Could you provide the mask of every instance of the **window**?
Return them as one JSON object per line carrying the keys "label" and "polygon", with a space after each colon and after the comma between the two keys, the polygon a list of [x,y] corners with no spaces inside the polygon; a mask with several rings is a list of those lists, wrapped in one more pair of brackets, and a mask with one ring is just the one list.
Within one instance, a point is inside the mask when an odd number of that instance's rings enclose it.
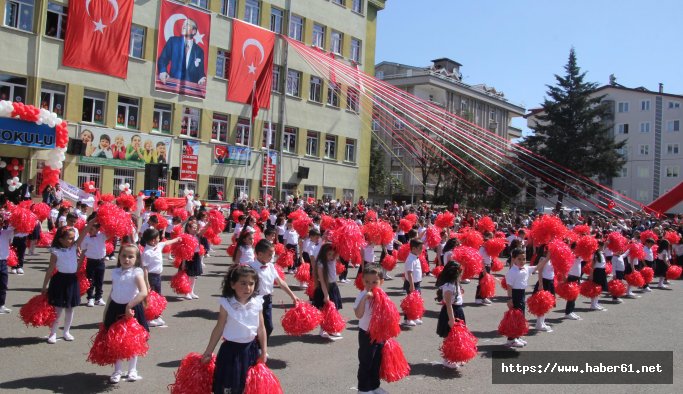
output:
{"label": "window", "polygon": [[[96,188],[100,189],[101,166],[96,166],[84,165],[80,164],[78,167],[77,184],[81,185],[86,182],[93,181]],[[118,190],[118,186],[114,189]]]}
{"label": "window", "polygon": [[208,8],[208,0],[190,0],[189,3],[198,7],[206,9]]}
{"label": "window", "polygon": [[47,8],[46,23],[45,34],[48,36],[64,40],[65,34],[68,8],[56,3],[49,2]]}
{"label": "window", "polygon": [[283,152],[290,153],[296,153],[296,140],[298,129],[296,128],[286,126],[284,129],[282,147]]}
{"label": "window", "polygon": [[646,178],[650,176],[650,174],[649,167],[645,167],[639,166],[641,167],[637,167],[637,176],[641,178]]}
{"label": "window", "polygon": [[325,42],[325,27],[321,25],[317,24],[313,24],[312,41],[312,45],[320,48],[324,48]]}
{"label": "window", "polygon": [[272,124],[269,122],[264,122],[263,139],[262,143],[262,147],[267,149],[274,150],[276,145],[276,140],[277,132],[279,128],[277,124]]}
{"label": "window", "polygon": [[327,135],[326,137],[325,144],[325,148],[324,157],[328,159],[335,159],[336,161],[336,149],[337,137],[333,135]]}
{"label": "window", "polygon": [[618,112],[620,113],[624,113],[629,111],[629,103],[627,102],[619,102],[618,105]]}
{"label": "window", "polygon": [[41,108],[46,109],[55,113],[60,117],[64,117],[64,113],[66,98],[66,86],[47,82],[42,82],[41,89]]}
{"label": "window", "polygon": [[678,166],[675,166],[671,167],[666,167],[666,177],[669,178],[677,178],[679,175],[679,168]]}
{"label": "window", "polygon": [[217,50],[216,67],[216,76],[220,78],[228,79],[229,77],[230,56],[230,52],[226,50],[219,49]]}
{"label": "window", "polygon": [[354,89],[356,88],[349,87],[347,89],[347,110],[357,113],[359,112],[359,95],[358,90]]}
{"label": "window", "polygon": [[648,100],[645,100],[641,101],[641,110],[644,111],[649,111],[650,109],[650,101]]}
{"label": "window", "polygon": [[297,184],[288,183],[284,183],[282,184],[281,195],[281,200],[285,201],[288,197],[293,195],[296,192],[297,188]]}
{"label": "window", "polygon": [[332,30],[331,37],[331,41],[330,52],[341,56],[342,55],[343,43],[343,33],[336,31]]}
{"label": "window", "polygon": [[680,131],[680,120],[670,120],[672,121],[667,121],[667,131],[670,132],[676,132]]}
{"label": "window", "polygon": [[345,6],[345,0],[332,0],[332,3],[339,4],[337,5]]}
{"label": "window", "polygon": [[360,63],[361,55],[361,51],[362,45],[361,40],[352,37],[351,42],[351,48],[350,59],[357,63]]}
{"label": "window", "polygon": [[239,178],[235,178],[234,195],[234,199],[240,199],[240,200],[249,198],[251,180]]}
{"label": "window", "polygon": [[164,191],[165,194],[168,190],[168,179],[167,172],[165,172],[158,178],[157,187],[157,188]]}
{"label": "window", "polygon": [[461,115],[464,115],[467,110],[468,112],[468,104],[467,100],[464,100],[464,98],[461,102],[461,107],[460,112],[461,110]]}
{"label": "window", "polygon": [[354,190],[352,189],[343,189],[343,197],[345,201],[354,201]]}
{"label": "window", "polygon": [[237,0],[221,0],[221,11],[220,11],[222,15],[232,18],[236,18],[236,4]]}
{"label": "window", "polygon": [[309,100],[319,103],[323,102],[322,101],[322,85],[323,83],[320,77],[311,76],[310,83]]}
{"label": "window", "polygon": [[668,108],[671,109],[676,109],[680,108],[680,102],[674,101],[669,101],[668,104]]}
{"label": "window", "polygon": [[118,96],[117,113],[117,119],[116,123],[118,127],[122,127],[132,129],[138,129],[139,100],[136,98],[132,98],[124,96]]}
{"label": "window", "polygon": [[318,157],[319,153],[318,154],[319,138],[319,133],[314,131],[307,131],[306,151],[306,155],[311,156]]}
{"label": "window", "polygon": [[362,14],[363,12],[363,0],[352,0],[352,10],[355,12]]}
{"label": "window", "polygon": [[304,185],[303,197],[307,200],[309,198],[316,198],[317,191],[317,187],[314,185]]}
{"label": "window", "polygon": [[628,168],[626,167],[622,167],[619,172],[619,177],[627,177],[628,175]]}
{"label": "window", "polygon": [[334,107],[339,107],[340,97],[341,87],[337,84],[330,84],[328,91],[327,104]]}
{"label": "window", "polygon": [[245,7],[245,14],[244,21],[255,25],[259,25],[260,4],[259,0],[246,0]]}
{"label": "window", "polygon": [[277,34],[281,34],[283,25],[284,15],[284,11],[276,7],[272,7],[271,10],[270,26],[270,30]]}
{"label": "window", "polygon": [[236,138],[235,143],[247,146],[251,145],[250,144],[250,133],[251,129],[250,120],[247,118],[239,118],[236,127]]}
{"label": "window", "polygon": [[225,184],[226,178],[224,177],[220,177],[210,176],[208,184],[208,200],[219,201],[224,201],[226,196],[224,192],[225,188]]}
{"label": "window", "polygon": [[135,185],[135,170],[131,169],[114,168],[113,187],[113,194],[117,197],[120,193],[119,185],[129,183],[129,189],[132,192],[136,190]]}
{"label": "window", "polygon": [[644,202],[648,202],[649,200],[649,194],[647,190],[643,189],[638,189],[637,194],[637,199],[640,201]]}
{"label": "window", "polygon": [[192,181],[179,181],[178,184],[177,197],[184,197],[184,190],[189,190],[196,191],[196,182]]}
{"label": "window", "polygon": [[100,124],[104,124],[104,117],[106,105],[106,93],[89,90],[84,90],[83,106],[82,121],[85,122]]}
{"label": "window", "polygon": [[282,67],[278,65],[273,65],[272,82],[272,91],[275,92],[280,93],[282,92],[281,88],[282,84],[281,77],[281,71]]}
{"label": "window", "polygon": [[186,136],[197,138],[199,137],[199,129],[201,114],[201,109],[189,107],[183,107],[183,114],[181,122],[181,129],[180,134]]}
{"label": "window", "polygon": [[303,32],[303,27],[304,25],[303,18],[297,15],[291,14],[289,20],[290,18],[289,25],[289,31],[288,33],[289,37],[302,42]]}
{"label": "window", "polygon": [[348,162],[355,163],[356,161],[356,140],[347,138],[346,140],[345,155],[345,161]]}
{"label": "window", "polygon": [[300,97],[301,79],[302,74],[298,71],[291,69],[287,71],[286,94],[291,96]]}
{"label": "window", "polygon": [[228,142],[228,129],[229,119],[228,115],[213,113],[212,130],[212,134],[211,139],[226,143]]}
{"label": "window", "polygon": [[390,174],[394,181],[395,180],[401,182],[403,181],[403,172],[401,171],[392,171]]}
{"label": "window", "polygon": [[30,32],[33,30],[34,0],[7,0],[5,10],[5,25],[11,27]]}
{"label": "window", "polygon": [[623,147],[621,148],[616,149],[616,152],[626,160],[628,159],[628,153],[626,149],[626,148]]}
{"label": "window", "polygon": [[672,155],[677,155],[679,152],[679,145],[677,144],[667,144],[667,154]]}
{"label": "window", "polygon": [[617,127],[617,134],[628,134],[629,130],[629,124],[618,124]]}
{"label": "window", "polygon": [[649,155],[649,145],[640,145],[639,149],[640,155]]}
{"label": "window", "polygon": [[324,187],[323,190],[322,200],[331,200],[335,198],[336,194],[336,189],[333,187]]}
{"label": "window", "polygon": [[403,148],[401,147],[393,147],[392,149],[393,155],[394,157],[399,158],[403,157]]}
{"label": "window", "polygon": [[172,105],[167,103],[155,102],[154,104],[153,121],[152,130],[155,131],[164,133],[169,134],[171,133],[172,115]]}
{"label": "window", "polygon": [[643,133],[649,133],[650,131],[650,123],[648,122],[644,122],[640,123],[640,132]]}
{"label": "window", "polygon": [[0,74],[0,100],[6,100],[16,102],[24,102],[26,97],[27,85],[27,79],[4,74]]}
{"label": "window", "polygon": [[131,25],[131,31],[129,52],[129,56],[140,59],[144,59],[144,46],[146,30],[145,27],[135,25]]}

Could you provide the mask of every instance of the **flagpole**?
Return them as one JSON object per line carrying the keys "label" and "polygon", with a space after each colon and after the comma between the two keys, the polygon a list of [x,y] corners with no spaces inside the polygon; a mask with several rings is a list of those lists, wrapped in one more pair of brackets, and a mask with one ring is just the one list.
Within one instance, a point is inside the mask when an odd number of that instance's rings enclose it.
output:
{"label": "flagpole", "polygon": [[[259,114],[254,114],[254,105],[256,97],[255,98],[256,81],[253,82],[252,91],[251,109],[250,120],[250,136],[255,134],[254,126],[255,122],[255,117]],[[246,187],[248,174],[249,162],[250,154],[245,161],[244,184]],[[246,149],[250,149],[249,145]],[[250,195],[250,189],[249,192]]]}

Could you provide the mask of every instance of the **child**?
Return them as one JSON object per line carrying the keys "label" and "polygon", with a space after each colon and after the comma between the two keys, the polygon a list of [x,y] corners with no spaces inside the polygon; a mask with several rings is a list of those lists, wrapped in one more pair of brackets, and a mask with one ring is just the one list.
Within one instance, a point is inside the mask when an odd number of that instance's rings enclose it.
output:
{"label": "child", "polygon": [[114,140],[114,146],[112,146],[112,150],[113,158],[115,159],[126,160],[126,148],[124,138],[122,135],[117,135]]}
{"label": "child", "polygon": [[[145,330],[149,331],[142,303],[148,293],[141,264],[141,260],[138,247],[133,244],[123,244],[120,249],[116,268],[112,272],[112,289],[105,312],[103,326],[107,329],[118,320],[125,317],[134,317]],[[141,379],[137,372],[137,356],[128,359],[128,366],[127,381],[135,381]],[[123,360],[116,360],[114,371],[110,378],[110,383],[118,383],[123,375],[122,368]]]}
{"label": "child", "polygon": [[668,240],[664,239],[659,239],[658,244],[657,257],[655,261],[655,276],[659,278],[658,285],[658,289],[667,289],[670,287],[665,284],[666,274],[667,270],[670,265],[671,261],[671,256],[669,250],[670,245]]}
{"label": "child", "polygon": [[[267,337],[270,337],[273,330],[272,315],[272,295],[275,282],[291,299],[294,304],[300,301],[288,286],[286,282],[280,278],[272,262],[274,254],[274,246],[268,239],[262,239],[256,245],[255,250],[256,260],[248,264],[258,273],[259,279],[259,283],[258,294],[263,297],[263,309],[264,323]],[[273,236],[274,231],[270,230]]]}
{"label": "child", "polygon": [[[213,383],[213,393],[242,393],[245,385],[248,369],[259,361],[265,363],[267,359],[267,339],[262,310],[263,306],[263,298],[257,295],[255,290],[259,288],[259,277],[252,267],[235,264],[230,267],[223,282],[222,296],[219,300],[220,307],[218,319],[212,332],[206,349],[203,355],[202,362],[206,363],[211,359],[213,351],[220,339],[224,339],[216,359]],[[259,346],[262,351],[258,356]]]}
{"label": "child", "polygon": [[[164,247],[178,242],[181,238],[177,238],[163,242],[159,241],[160,235],[157,229],[149,228],[143,233],[142,242],[145,246],[141,258],[145,281],[148,292],[154,291],[161,295],[161,274],[163,270],[163,257],[162,252]],[[158,318],[149,322],[149,325],[153,327],[161,327],[167,325],[160,315]]]}
{"label": "child", "polygon": [[[613,279],[623,281],[625,277],[625,268],[624,257],[622,254],[614,253],[611,259],[613,270]],[[614,303],[621,303],[624,301],[620,298],[613,295],[612,299]]]}
{"label": "child", "polygon": [[[630,248],[621,256],[624,261],[624,276],[630,274],[635,271],[639,269],[639,263],[640,265],[639,259],[630,256]],[[641,297],[633,293],[630,285],[627,285],[627,291],[625,297],[633,299]]]}
{"label": "child", "polygon": [[[604,247],[604,241],[598,241],[598,248],[593,257],[592,270],[588,280],[593,281],[596,285],[600,285],[603,291],[607,291],[608,287],[607,286],[606,261],[603,251]],[[599,296],[591,299],[591,310],[606,311],[608,310],[600,305],[599,304]]]}
{"label": "child", "polygon": [[[536,271],[538,275],[538,279],[533,292],[542,291],[544,290],[549,292],[554,295],[555,294],[554,283],[554,269],[548,257],[548,249],[547,245],[541,245],[538,249],[536,253],[537,258],[535,263]],[[537,317],[535,328],[538,331],[553,332],[552,328],[545,323],[545,315]]]}
{"label": "child", "polygon": [[198,232],[198,225],[196,221],[190,219],[185,226],[185,233],[195,236],[198,242],[191,260],[183,261],[180,266],[180,269],[186,272],[190,279],[191,287],[191,292],[182,297],[189,300],[200,298],[194,292],[195,284],[198,276],[202,275],[203,271],[202,262],[202,258],[199,254],[199,237],[209,228],[207,227]]}
{"label": "child", "polygon": [[241,233],[247,218],[246,215],[240,215],[238,218],[238,222],[235,224],[233,238],[236,239]]}
{"label": "child", "polygon": [[[575,257],[572,265],[567,275],[566,282],[579,282],[582,274],[582,257]],[[583,319],[574,312],[575,306],[575,300],[572,301],[567,301],[565,311],[565,318],[572,320],[581,320]],[[576,247],[576,243],[574,241],[571,245],[571,249],[573,252]]]}
{"label": "child", "polygon": [[[523,248],[518,248],[511,251],[512,261],[513,265],[505,276],[506,282],[508,286],[507,292],[509,299],[507,303],[509,308],[515,308],[525,312],[525,290],[527,286],[530,272],[526,265],[526,254]],[[506,347],[522,347],[527,345],[526,341],[520,338],[509,338],[505,345]]]}
{"label": "child", "polygon": [[240,234],[236,244],[235,251],[232,257],[235,264],[249,264],[255,260],[253,244],[254,238],[252,233],[246,230],[246,227]]}
{"label": "child", "polygon": [[157,163],[157,157],[152,140],[148,139],[144,141],[143,148],[143,159],[146,163],[150,164],[151,163]]}
{"label": "child", "polygon": [[386,393],[380,386],[380,379],[379,375],[382,358],[382,351],[384,343],[374,342],[373,343],[368,333],[370,323],[372,316],[372,311],[373,289],[380,288],[383,283],[381,266],[375,264],[371,264],[366,266],[363,272],[363,276],[364,290],[359,293],[355,300],[353,307],[355,316],[359,319],[358,323],[359,329],[358,339],[359,347],[358,354],[359,364],[357,373],[358,385],[357,384],[358,393]]}
{"label": "child", "polygon": [[105,234],[99,231],[100,225],[94,221],[90,221],[85,229],[86,233],[79,242],[82,253],[84,253],[86,261],[86,275],[91,284],[87,292],[87,307],[93,307],[96,305],[107,305],[102,298],[103,294],[103,286],[105,271],[105,264],[104,260],[106,253],[106,238]]}
{"label": "child", "polygon": [[160,164],[167,163],[166,156],[166,146],[164,142],[160,141],[156,143],[156,162]]}
{"label": "child", "polygon": [[[491,272],[491,267],[492,259],[486,251],[483,245],[479,249],[479,253],[482,258],[483,268],[479,276],[479,282],[483,278],[485,274]],[[481,297],[480,292],[480,285],[478,284],[476,289],[475,296],[475,304],[480,305],[489,305],[492,303],[489,299]],[[483,236],[484,241],[490,240],[494,236],[490,232],[486,232]]]}
{"label": "child", "polygon": [[322,246],[321,239],[321,234],[318,229],[312,228],[309,231],[307,242],[304,248],[304,260],[311,265],[311,272],[313,268],[313,263],[316,261]]}
{"label": "child", "polygon": [[[75,232],[73,228],[67,227],[60,227],[55,234],[51,247],[51,255],[48,267],[46,271],[42,288],[42,293],[47,295],[49,304],[56,308],[57,317],[48,336],[47,343],[56,344],[56,332],[59,326],[59,319],[65,309],[65,315],[63,337],[66,341],[73,341],[74,337],[70,334],[70,330],[74,314],[73,308],[80,304],[80,292],[78,280],[76,274],[79,270],[78,257],[78,247],[75,242]],[[53,274],[56,268],[57,272]]]}
{"label": "child", "polygon": [[15,250],[17,257],[17,266],[11,269],[13,274],[24,275],[23,267],[25,258],[25,254],[27,247],[27,241],[28,233],[20,233],[15,231],[13,235],[12,244]]}
{"label": "child", "polygon": [[9,214],[3,210],[0,213],[0,314],[7,314],[11,312],[11,310],[5,306],[6,296],[8,285],[8,273],[7,260],[9,256],[11,242],[14,235],[14,228],[7,225],[6,221],[9,216]]}
{"label": "child", "polygon": [[106,134],[102,134],[100,137],[99,146],[93,152],[91,156],[94,157],[111,159],[113,158],[113,154],[112,150],[110,146],[111,145],[111,141],[110,137]]}
{"label": "child", "polygon": [[[336,283],[337,279],[336,268],[337,254],[332,244],[326,244],[321,247],[320,252],[316,261],[316,266],[313,271],[315,284],[315,289],[312,302],[316,308],[321,309],[329,302],[334,303],[337,310],[342,310],[342,301],[340,292]],[[327,333],[321,327],[319,336],[335,341],[343,338],[339,333]]]}
{"label": "child", "polygon": [[288,272],[293,273],[295,268],[297,268],[299,264],[298,263],[299,256],[298,252],[299,248],[299,236],[297,232],[293,227],[291,219],[288,219],[286,225],[286,230],[283,237],[286,248],[294,253],[294,265],[288,269]]}
{"label": "child", "polygon": [[[405,272],[403,290],[409,294],[415,291],[420,292],[420,286],[422,278],[422,273],[421,264],[418,256],[422,253],[423,247],[422,241],[415,239],[410,239],[410,252],[409,256],[406,260],[404,265]],[[406,315],[403,324],[405,326],[412,327],[423,323],[420,319],[414,320],[408,320]]]}
{"label": "child", "polygon": [[[438,319],[437,328],[436,332],[441,338],[446,338],[455,323],[456,318],[465,322],[465,315],[462,307],[463,301],[460,283],[460,278],[462,271],[461,265],[454,261],[449,261],[446,265],[436,281],[437,295],[436,299],[439,303],[443,303]],[[456,363],[452,363],[444,359],[442,364],[449,368],[457,368],[460,366]]]}
{"label": "child", "polygon": [[[654,238],[649,238],[645,241],[643,249],[645,253],[644,264],[641,264],[640,268],[650,267],[651,269],[654,265],[654,255],[652,249],[655,243]],[[649,286],[649,283],[645,283],[641,290],[644,293],[648,293],[652,291]]]}

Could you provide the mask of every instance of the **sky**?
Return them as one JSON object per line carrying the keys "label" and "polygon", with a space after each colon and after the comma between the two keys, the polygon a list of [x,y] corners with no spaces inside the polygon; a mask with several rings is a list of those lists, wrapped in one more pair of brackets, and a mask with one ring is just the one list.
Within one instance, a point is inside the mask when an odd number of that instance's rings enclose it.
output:
{"label": "sky", "polygon": [[[385,9],[379,13],[376,48],[376,63],[386,61],[418,66],[429,66],[432,59],[446,57],[462,63],[463,82],[470,84],[483,83],[505,93],[508,100],[527,109],[536,108],[543,102],[548,84],[555,85],[555,74],[563,75],[570,48],[575,47],[579,68],[587,73],[586,80],[603,85],[608,83],[610,74],[615,74],[618,83],[627,87],[644,87],[655,92],[660,82],[664,84],[664,92],[683,95],[683,19],[683,0],[636,1],[632,0],[574,0],[570,1],[532,0],[387,0]],[[528,131],[524,118],[513,119],[513,125]]]}

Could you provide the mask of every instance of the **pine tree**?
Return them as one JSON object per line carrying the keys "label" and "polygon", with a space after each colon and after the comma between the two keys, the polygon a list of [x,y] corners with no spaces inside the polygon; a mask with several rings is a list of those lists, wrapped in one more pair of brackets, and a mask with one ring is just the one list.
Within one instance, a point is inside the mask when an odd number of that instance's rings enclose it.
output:
{"label": "pine tree", "polygon": [[[555,75],[557,86],[547,85],[548,89],[537,124],[532,128],[535,134],[526,138],[522,145],[532,151],[558,164],[584,176],[603,180],[614,177],[625,163],[625,159],[617,150],[623,147],[627,141],[615,142],[611,133],[610,110],[607,106],[601,103],[604,96],[593,95],[598,84],[584,81],[586,73],[581,71],[577,63],[575,51],[571,48],[568,61],[564,68],[566,73],[564,76]],[[576,195],[576,190],[568,186],[557,191],[558,185],[569,185],[575,179],[565,171],[560,175],[553,171],[556,179],[552,180],[545,178],[541,180],[543,189],[549,193],[554,187],[560,204],[565,194]],[[548,168],[537,168],[535,173],[550,172]],[[583,188],[585,193],[594,193],[594,190]]]}

